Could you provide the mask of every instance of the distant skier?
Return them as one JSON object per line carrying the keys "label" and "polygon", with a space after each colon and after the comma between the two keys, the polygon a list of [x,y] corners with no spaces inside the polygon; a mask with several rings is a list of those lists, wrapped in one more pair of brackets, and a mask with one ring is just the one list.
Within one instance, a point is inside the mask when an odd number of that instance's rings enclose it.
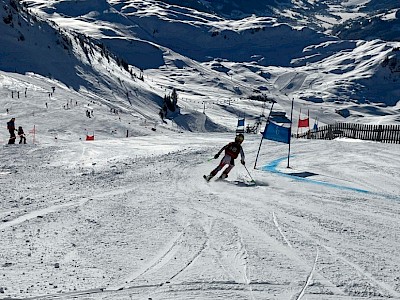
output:
{"label": "distant skier", "polygon": [[25,134],[21,125],[20,127],[19,125],[18,130],[18,135],[20,138],[19,144],[26,144],[26,139]]}
{"label": "distant skier", "polygon": [[15,138],[16,140],[15,131],[16,131],[15,126],[15,118],[11,118],[9,122],[7,122],[7,128],[10,134],[10,138],[9,139],[8,144],[15,144]]}
{"label": "distant skier", "polygon": [[222,152],[222,151],[226,151],[224,156],[217,167],[213,170],[211,172],[208,176],[204,175],[204,177],[208,182],[212,178],[226,165],[229,165],[223,172],[219,178],[223,179],[227,178],[229,173],[234,166],[234,161],[238,156],[240,152],[241,158],[241,163],[245,166],[245,157],[243,149],[241,145],[244,139],[244,134],[238,134],[235,138],[234,142],[231,142],[224,146],[214,157],[216,160]]}

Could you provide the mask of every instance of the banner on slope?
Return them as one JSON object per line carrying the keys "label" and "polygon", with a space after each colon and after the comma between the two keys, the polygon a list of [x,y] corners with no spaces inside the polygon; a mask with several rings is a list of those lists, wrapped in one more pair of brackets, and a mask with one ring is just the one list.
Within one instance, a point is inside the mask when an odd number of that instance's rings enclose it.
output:
{"label": "banner on slope", "polygon": [[291,129],[292,128],[288,127],[281,126],[271,121],[268,121],[266,125],[263,134],[263,138],[266,139],[278,142],[289,144],[290,142],[291,133]]}
{"label": "banner on slope", "polygon": [[238,125],[237,123],[236,133],[244,133],[245,131],[245,119],[243,118],[239,119],[238,120]]}
{"label": "banner on slope", "polygon": [[[263,140],[266,139],[287,144],[288,144],[288,162],[287,167],[289,168],[290,149],[291,147],[290,140],[291,142],[291,136],[292,122],[294,101],[292,98],[292,101],[290,119],[286,117],[286,115],[281,113],[277,114],[272,112],[275,101],[272,103],[269,116],[268,116],[265,128],[262,136],[257,154],[255,160],[254,169],[256,169],[257,162]],[[275,122],[279,119],[279,123]]]}

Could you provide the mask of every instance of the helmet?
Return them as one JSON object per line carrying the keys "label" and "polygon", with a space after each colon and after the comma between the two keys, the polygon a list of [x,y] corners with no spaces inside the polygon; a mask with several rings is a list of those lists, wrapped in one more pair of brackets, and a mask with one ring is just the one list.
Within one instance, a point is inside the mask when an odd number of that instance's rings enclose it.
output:
{"label": "helmet", "polygon": [[235,138],[235,142],[242,143],[244,139],[244,135],[240,133],[241,134],[238,134]]}

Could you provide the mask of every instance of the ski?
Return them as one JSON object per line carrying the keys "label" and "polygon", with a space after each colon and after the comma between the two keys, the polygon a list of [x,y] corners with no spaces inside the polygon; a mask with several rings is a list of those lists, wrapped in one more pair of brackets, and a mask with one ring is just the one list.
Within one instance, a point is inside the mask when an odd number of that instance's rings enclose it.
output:
{"label": "ski", "polygon": [[[243,181],[239,180],[231,181],[226,179],[226,176],[225,178],[220,176],[221,177],[216,178],[215,181],[215,182],[220,181],[226,182],[226,183],[235,185],[240,186],[255,186],[256,184],[256,182],[254,181]],[[207,178],[209,177],[207,175],[203,175],[203,178],[208,182],[210,182],[211,178]]]}
{"label": "ski", "polygon": [[209,180],[207,175],[203,175],[203,177],[208,183],[211,178]]}

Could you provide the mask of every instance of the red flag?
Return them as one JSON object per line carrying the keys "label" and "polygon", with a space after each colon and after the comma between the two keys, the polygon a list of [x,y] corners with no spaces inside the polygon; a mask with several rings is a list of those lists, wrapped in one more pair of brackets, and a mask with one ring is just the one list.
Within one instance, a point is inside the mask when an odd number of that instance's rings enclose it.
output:
{"label": "red flag", "polygon": [[32,127],[34,128],[28,131],[29,134],[33,134],[33,144],[35,144],[35,140],[36,130],[36,125],[35,125]]}
{"label": "red flag", "polygon": [[298,126],[299,128],[304,127],[309,127],[309,118],[305,118],[307,119],[299,119],[298,124]]}

